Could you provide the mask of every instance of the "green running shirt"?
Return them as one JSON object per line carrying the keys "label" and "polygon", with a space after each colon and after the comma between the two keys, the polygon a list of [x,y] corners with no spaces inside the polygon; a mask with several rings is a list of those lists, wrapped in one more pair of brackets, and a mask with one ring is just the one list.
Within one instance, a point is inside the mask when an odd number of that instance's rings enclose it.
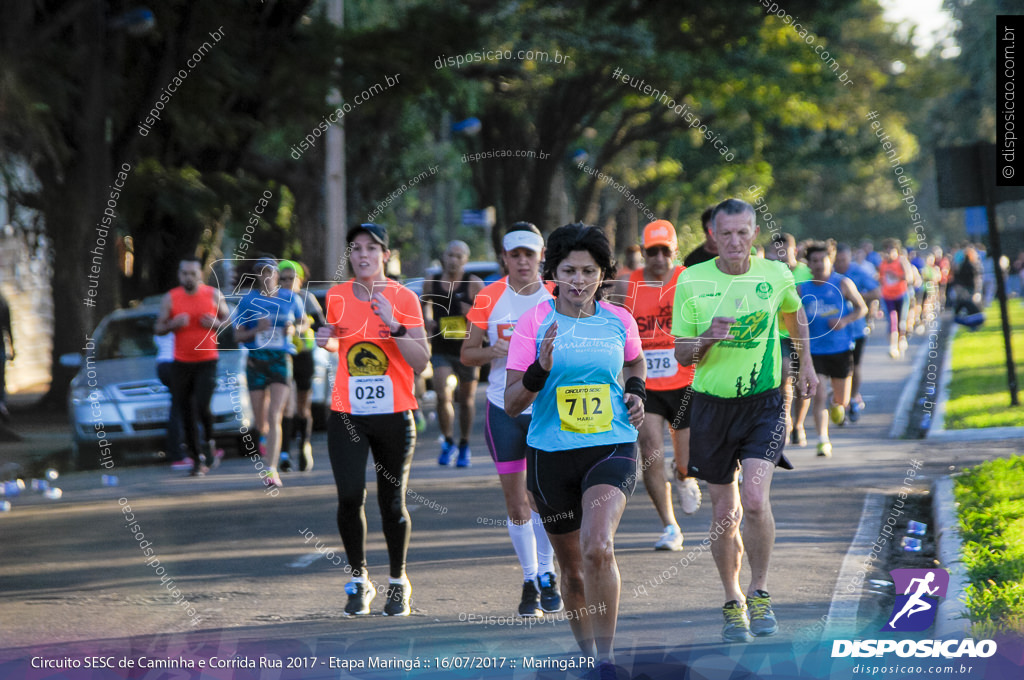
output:
{"label": "green running shirt", "polygon": [[795,313],[802,305],[792,273],[785,264],[751,256],[748,273],[741,275],[729,275],[720,271],[715,259],[686,269],[678,280],[673,307],[672,335],[696,338],[710,327],[713,316],[732,317],[736,319],[731,331],[734,339],[718,342],[709,349],[696,368],[693,389],[698,392],[723,398],[745,397],[778,388],[781,382],[778,316],[779,312]]}

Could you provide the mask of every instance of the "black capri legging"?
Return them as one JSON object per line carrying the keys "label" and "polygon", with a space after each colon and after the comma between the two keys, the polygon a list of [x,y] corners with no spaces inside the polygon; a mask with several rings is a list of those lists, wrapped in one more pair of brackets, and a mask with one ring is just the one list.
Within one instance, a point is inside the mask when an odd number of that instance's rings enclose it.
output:
{"label": "black capri legging", "polygon": [[369,453],[372,449],[377,481],[378,501],[389,558],[391,578],[400,578],[404,573],[411,529],[410,517],[405,502],[408,479],[416,441],[415,421],[410,410],[399,413],[361,416],[332,412],[328,422],[328,450],[339,501],[337,520],[340,535],[354,576],[366,575],[365,539],[367,530],[365,510],[366,486],[365,471]]}

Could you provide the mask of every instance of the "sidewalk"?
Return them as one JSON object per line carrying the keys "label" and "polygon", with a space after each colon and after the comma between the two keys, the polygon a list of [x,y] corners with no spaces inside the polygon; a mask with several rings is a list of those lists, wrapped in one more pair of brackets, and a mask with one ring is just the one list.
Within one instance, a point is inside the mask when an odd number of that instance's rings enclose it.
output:
{"label": "sidewalk", "polygon": [[62,472],[67,471],[67,463],[70,450],[70,431],[67,415],[63,409],[46,409],[38,404],[48,389],[48,385],[36,385],[8,395],[7,401],[10,413],[10,422],[5,425],[0,424],[0,481],[11,474],[26,477],[39,476],[47,467],[56,467]]}

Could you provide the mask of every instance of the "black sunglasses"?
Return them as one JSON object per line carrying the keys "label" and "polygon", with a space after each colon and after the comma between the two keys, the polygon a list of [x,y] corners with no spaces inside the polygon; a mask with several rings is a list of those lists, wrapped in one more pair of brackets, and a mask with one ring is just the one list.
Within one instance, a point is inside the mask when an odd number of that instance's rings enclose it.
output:
{"label": "black sunglasses", "polygon": [[661,253],[663,255],[668,258],[671,254],[671,250],[666,246],[655,246],[645,249],[645,253],[647,257],[654,257]]}

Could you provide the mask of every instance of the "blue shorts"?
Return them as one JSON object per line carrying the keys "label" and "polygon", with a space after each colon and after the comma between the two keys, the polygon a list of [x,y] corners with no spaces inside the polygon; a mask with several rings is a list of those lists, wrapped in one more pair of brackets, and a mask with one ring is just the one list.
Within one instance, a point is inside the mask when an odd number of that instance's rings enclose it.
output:
{"label": "blue shorts", "polygon": [[290,386],[293,377],[292,358],[288,351],[278,350],[263,350],[257,349],[248,351],[246,373],[249,391],[261,391],[267,388],[270,384],[277,383]]}
{"label": "blue shorts", "polygon": [[488,401],[485,416],[485,436],[488,448],[499,474],[509,474],[526,472],[527,466],[527,453],[528,447],[526,440],[532,415],[523,413],[513,419],[503,409]]}

